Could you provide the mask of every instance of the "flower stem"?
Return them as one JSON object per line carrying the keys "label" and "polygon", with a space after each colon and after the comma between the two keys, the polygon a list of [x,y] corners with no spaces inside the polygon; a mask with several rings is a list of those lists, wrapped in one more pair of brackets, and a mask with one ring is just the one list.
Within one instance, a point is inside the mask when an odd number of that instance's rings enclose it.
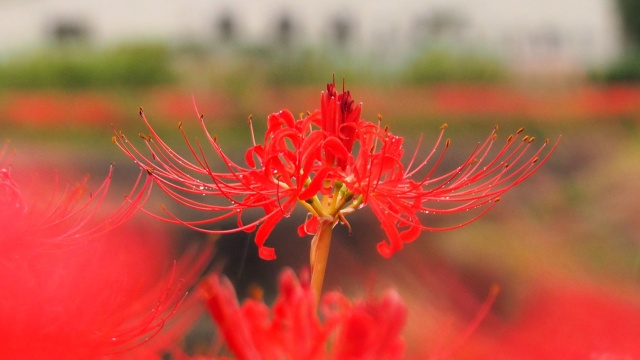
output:
{"label": "flower stem", "polygon": [[332,217],[327,216],[320,219],[320,225],[311,243],[310,259],[311,273],[311,286],[315,293],[316,299],[316,304],[318,303],[322,292],[323,281],[326,268],[330,245],[331,241],[332,229],[334,221]]}

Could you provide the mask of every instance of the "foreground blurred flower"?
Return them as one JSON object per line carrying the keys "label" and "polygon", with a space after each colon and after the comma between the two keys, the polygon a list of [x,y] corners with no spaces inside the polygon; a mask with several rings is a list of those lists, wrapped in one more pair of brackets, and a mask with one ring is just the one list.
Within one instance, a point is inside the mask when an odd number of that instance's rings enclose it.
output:
{"label": "foreground blurred flower", "polygon": [[[322,93],[320,109],[295,119],[288,109],[269,115],[263,143],[257,143],[252,130],[253,145],[245,152],[246,167],[233,161],[223,152],[216,139],[207,130],[201,115],[200,122],[208,143],[221,160],[224,171],[214,171],[199,140],[191,144],[180,124],[181,131],[191,152],[192,162],[173,151],[155,132],[141,110],[140,114],[151,134],[142,136],[152,156],[145,156],[121,133],[112,139],[125,153],[150,175],[159,187],[176,201],[192,209],[212,214],[209,218],[197,221],[184,221],[165,209],[166,214],[156,216],[170,222],[183,224],[206,232],[225,233],[242,230],[251,232],[259,225],[255,239],[261,258],[275,259],[275,250],[264,245],[268,236],[282,218],[290,215],[297,202],[308,211],[308,218],[298,229],[299,235],[313,234],[310,256],[313,289],[320,295],[330,243],[332,228],[339,222],[349,227],[346,215],[369,204],[388,238],[378,243],[377,249],[382,256],[389,257],[406,243],[415,240],[423,230],[440,231],[454,229],[473,222],[493,207],[503,193],[531,176],[548,158],[554,149],[543,155],[547,140],[536,150],[530,151],[535,138],[525,136],[519,141],[522,129],[511,135],[497,153],[491,155],[491,150],[497,139],[496,130],[470,154],[466,161],[448,173],[440,173],[438,168],[451,142],[446,140],[440,153],[436,155],[443,138],[444,125],[433,149],[423,158],[418,158],[418,146],[405,167],[401,161],[404,153],[403,138],[392,134],[387,128],[360,118],[361,104],[355,104],[347,90],[338,93],[334,82]],[[453,226],[440,227],[424,224],[420,214],[443,214],[464,213],[470,211],[467,219]],[[228,230],[205,230],[206,225],[237,216],[237,228]],[[243,222],[245,211],[253,208],[263,208],[264,216],[250,223]],[[223,204],[216,203],[215,198],[224,200]]]}
{"label": "foreground blurred flower", "polygon": [[517,305],[518,311],[508,318],[493,322],[469,341],[462,354],[462,358],[499,360],[516,359],[530,360],[541,359],[613,359],[628,360],[640,358],[640,343],[637,338],[640,331],[640,305],[637,300],[640,296],[638,290],[621,287],[614,281],[607,286],[593,284],[574,279],[569,282],[556,279],[547,279],[544,283],[536,284]]}
{"label": "foreground blurred flower", "polygon": [[400,335],[406,320],[407,310],[396,291],[389,291],[380,299],[369,299],[353,303],[338,292],[330,292],[324,295],[320,304],[320,318],[315,309],[316,301],[308,282],[300,283],[291,270],[286,270],[281,274],[279,295],[271,310],[260,300],[248,299],[240,307],[232,285],[227,279],[212,275],[203,285],[205,301],[230,351],[239,359],[400,359],[406,344]]}
{"label": "foreground blurred flower", "polygon": [[0,227],[4,230],[0,250],[6,250],[5,247],[13,248],[51,245],[56,247],[81,243],[85,242],[89,239],[106,233],[124,223],[132,216],[145,201],[151,188],[148,178],[143,184],[140,176],[130,194],[126,195],[126,199],[108,218],[101,221],[93,221],[105,200],[112,179],[113,165],[109,171],[107,177],[97,190],[86,197],[88,176],[74,186],[67,185],[60,189],[58,174],[49,180],[38,179],[39,174],[30,174],[25,176],[25,180],[30,177],[29,183],[18,186],[11,172],[11,166],[5,158],[6,145],[0,155]]}
{"label": "foreground blurred flower", "polygon": [[142,184],[138,190],[134,189],[114,212],[106,216],[104,207],[109,205],[105,196],[111,181],[111,170],[102,185],[91,197],[85,197],[85,182],[59,192],[56,178],[53,185],[29,174],[16,174],[0,153],[0,286],[3,295],[0,307],[0,359],[95,359],[109,354],[113,357],[133,349],[140,350],[140,346],[161,329],[165,321],[183,299],[189,282],[197,276],[208,254],[184,253],[179,261],[173,262],[173,252],[161,232],[140,224],[133,226],[120,226],[129,220],[148,195],[148,184]]}

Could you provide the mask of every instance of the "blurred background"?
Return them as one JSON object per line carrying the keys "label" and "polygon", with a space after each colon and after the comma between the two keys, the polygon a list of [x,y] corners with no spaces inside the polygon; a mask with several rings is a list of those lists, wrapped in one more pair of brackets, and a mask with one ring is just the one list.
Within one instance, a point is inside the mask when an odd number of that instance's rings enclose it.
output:
{"label": "blurred background", "polygon": [[[454,358],[563,358],[577,354],[590,359],[634,359],[640,357],[640,185],[640,0],[414,1],[378,2],[326,0],[319,4],[281,0],[272,2],[192,0],[156,3],[140,0],[93,2],[74,0],[0,0],[0,134],[17,152],[13,163],[90,174],[100,181],[108,171],[109,162],[116,163],[115,181],[124,194],[139,172],[111,142],[112,129],[123,130],[132,138],[145,130],[137,115],[140,105],[158,132],[176,149],[185,149],[176,125],[181,120],[193,138],[198,135],[192,98],[228,155],[240,161],[251,140],[246,118],[253,113],[257,137],[261,136],[267,114],[287,107],[295,114],[319,107],[320,93],[332,78],[344,79],[355,100],[363,102],[363,118],[373,120],[379,112],[395,134],[403,135],[410,153],[422,132],[426,145],[435,140],[443,122],[453,143],[443,167],[452,169],[498,124],[503,139],[521,127],[537,138],[563,139],[549,162],[528,181],[512,190],[490,214],[461,230],[426,234],[389,260],[382,260],[374,246],[384,236],[372,214],[364,210],[351,219],[354,236],[337,227],[325,287],[365,296],[372,288],[397,287],[411,308],[407,335],[411,357],[453,353]],[[299,270],[307,261],[308,239],[297,238],[295,228],[305,216],[302,212],[281,224],[270,240],[280,257],[274,262],[259,261],[250,234],[219,238],[216,264],[235,282],[241,295],[256,284],[265,290],[266,300],[273,296],[278,269],[287,265]],[[502,289],[489,314],[469,338],[465,329],[495,283]],[[192,239],[203,236],[174,228],[176,237]]]}

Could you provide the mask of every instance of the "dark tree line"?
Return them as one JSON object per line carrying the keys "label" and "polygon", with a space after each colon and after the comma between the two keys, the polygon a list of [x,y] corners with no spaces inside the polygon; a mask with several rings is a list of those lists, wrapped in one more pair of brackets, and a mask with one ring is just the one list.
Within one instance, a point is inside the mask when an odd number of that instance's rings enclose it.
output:
{"label": "dark tree line", "polygon": [[640,47],[640,0],[617,0],[619,12],[621,17],[622,25],[625,35],[627,41],[627,45],[633,48],[637,48]]}

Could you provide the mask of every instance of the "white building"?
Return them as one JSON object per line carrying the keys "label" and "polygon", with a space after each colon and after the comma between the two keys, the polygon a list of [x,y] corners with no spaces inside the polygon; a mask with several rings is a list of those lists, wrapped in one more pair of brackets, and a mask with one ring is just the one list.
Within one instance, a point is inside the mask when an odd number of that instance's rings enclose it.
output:
{"label": "white building", "polygon": [[614,0],[412,0],[378,1],[354,0],[350,1],[326,0],[314,3],[290,0],[258,1],[254,0],[184,0],[180,1],[114,0],[101,2],[84,0],[0,0],[0,56],[68,39],[81,38],[99,45],[146,39],[174,42],[189,41],[214,46],[221,43],[244,44],[261,44],[273,42],[288,42],[292,45],[319,46],[340,46],[359,53],[386,60],[405,57],[416,49],[436,43],[491,52],[518,66],[560,66],[580,68],[605,62],[617,56],[621,49],[621,38]]}

